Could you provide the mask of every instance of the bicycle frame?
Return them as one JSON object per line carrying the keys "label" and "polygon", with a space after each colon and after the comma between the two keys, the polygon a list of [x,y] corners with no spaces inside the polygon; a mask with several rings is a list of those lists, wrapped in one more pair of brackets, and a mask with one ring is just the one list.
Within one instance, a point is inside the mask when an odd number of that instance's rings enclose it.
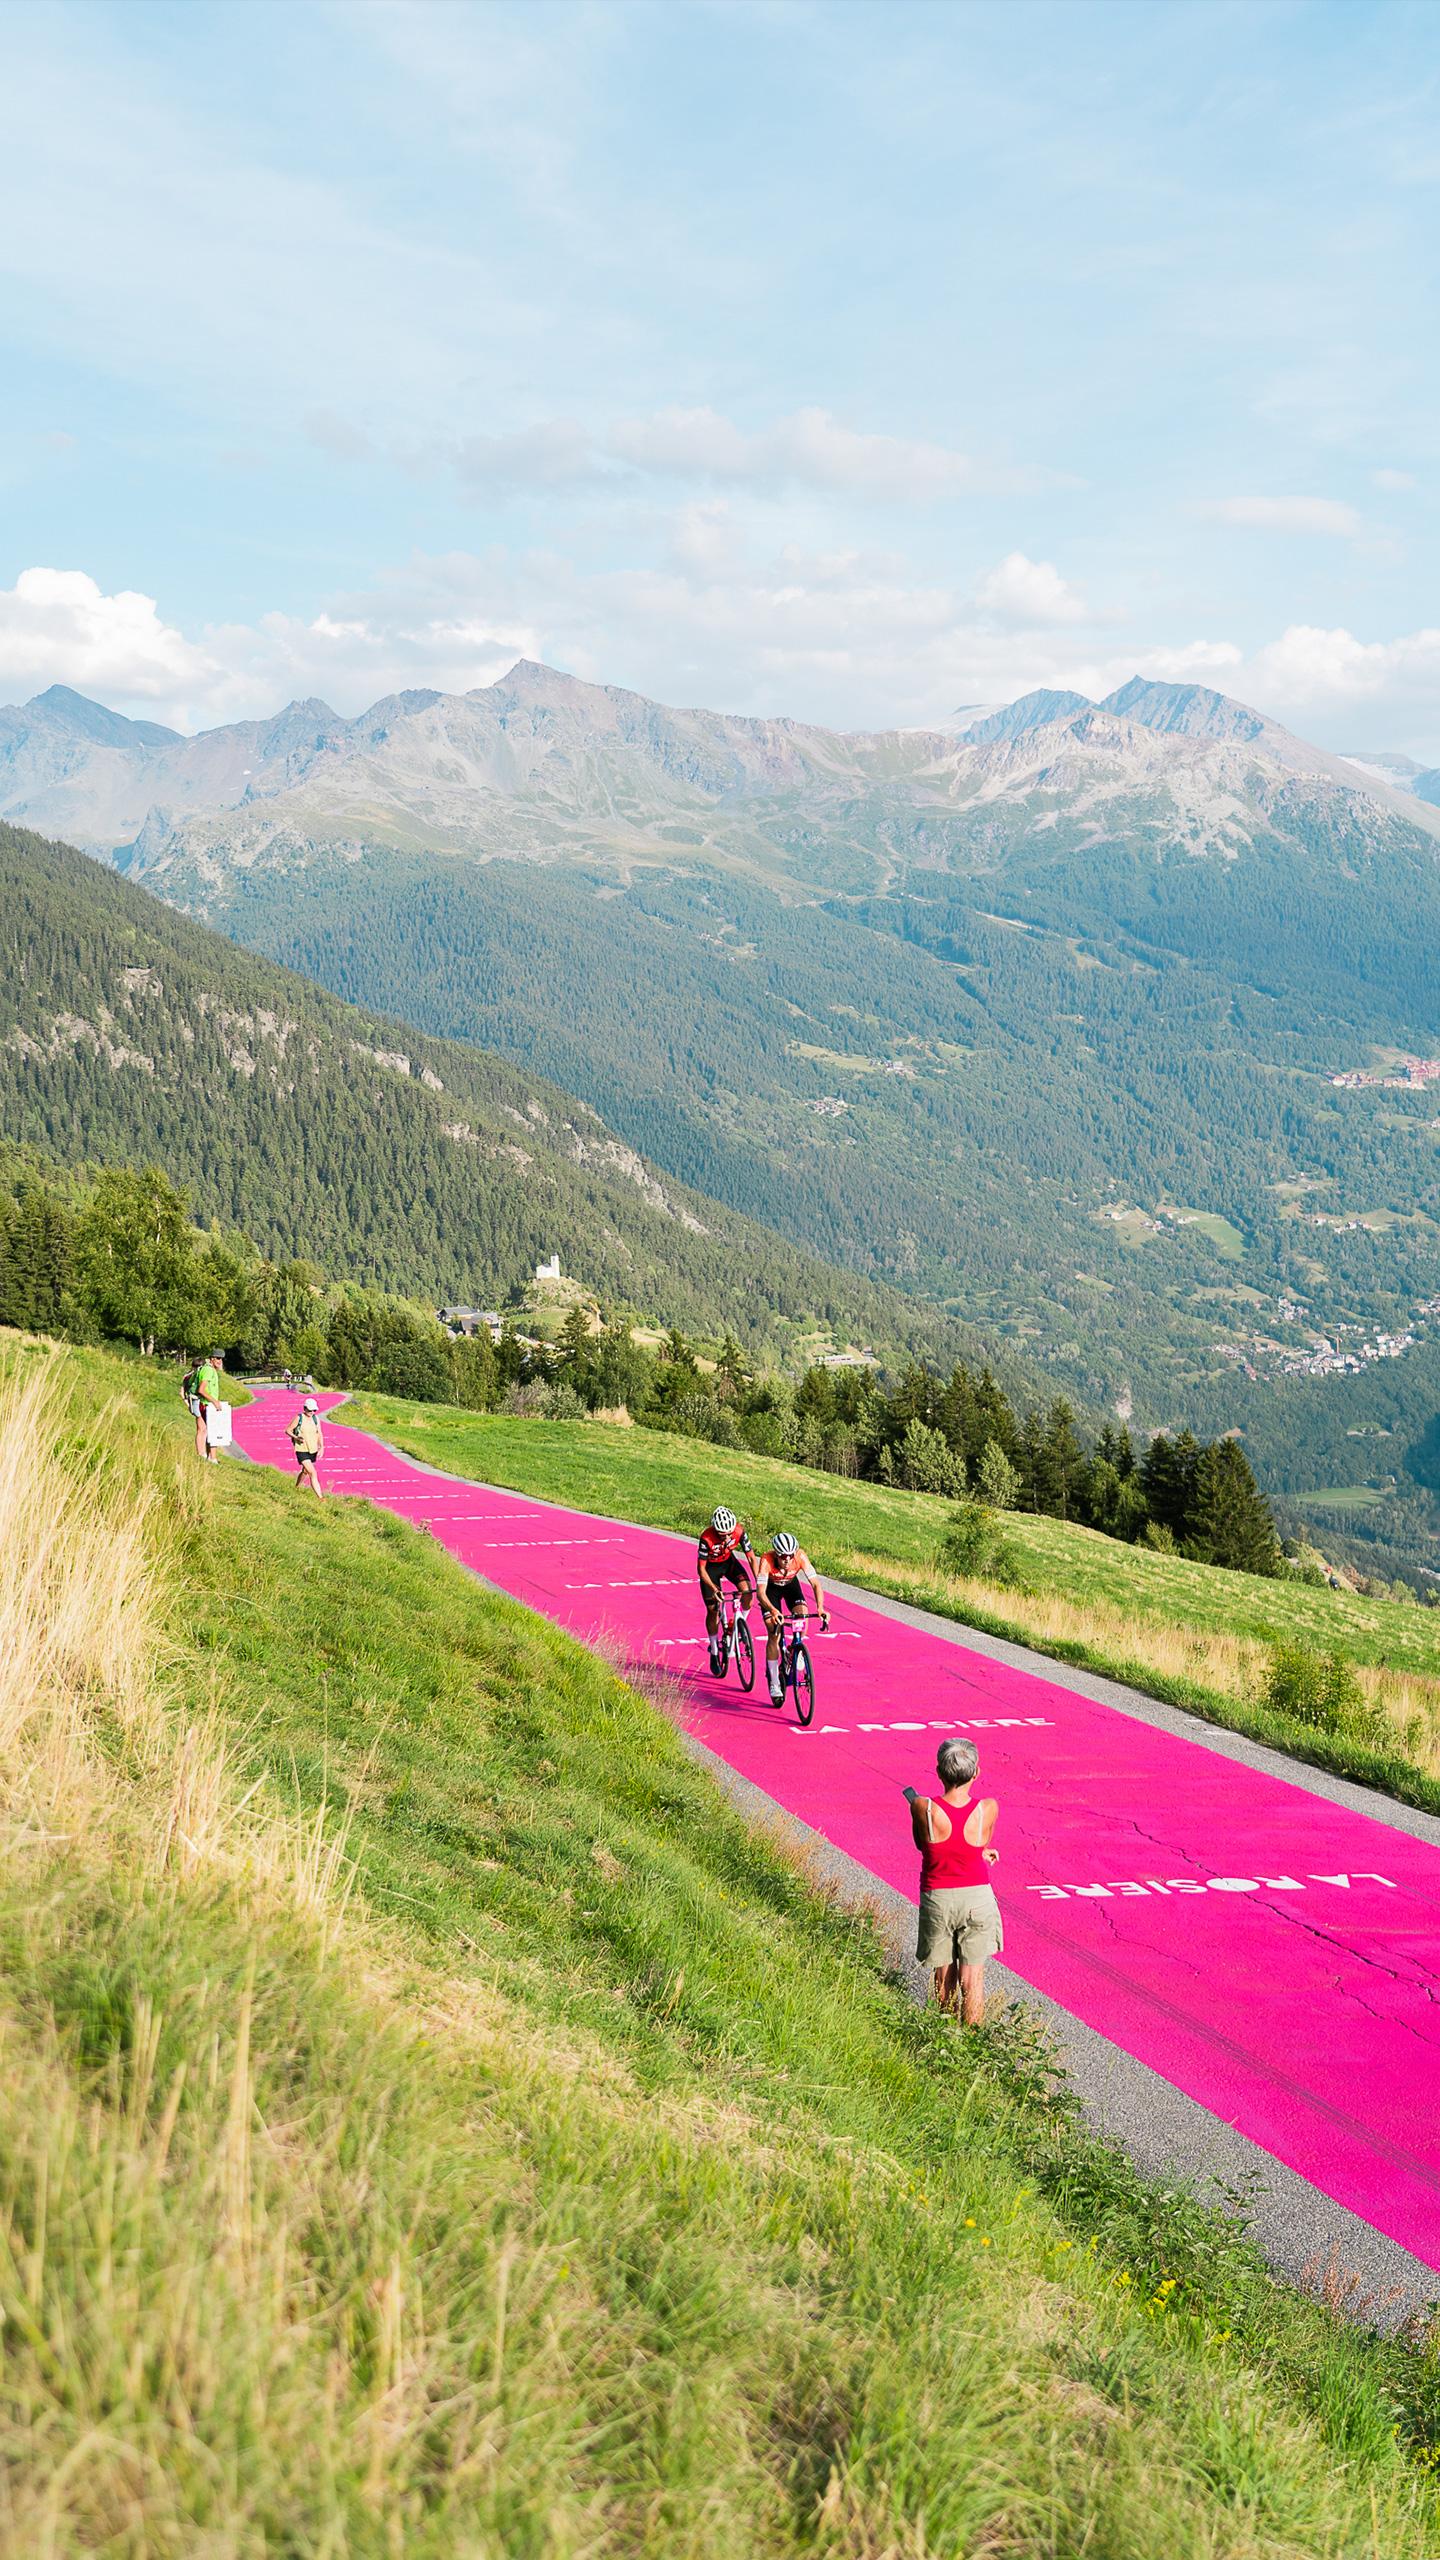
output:
{"label": "bicycle frame", "polygon": [[718,1629],[712,1645],[711,1664],[716,1676],[723,1676],[734,1660],[742,1686],[747,1692],[753,1685],[755,1674],[755,1658],[753,1640],[750,1633],[748,1600],[743,1602],[734,1585],[727,1581],[720,1589]]}

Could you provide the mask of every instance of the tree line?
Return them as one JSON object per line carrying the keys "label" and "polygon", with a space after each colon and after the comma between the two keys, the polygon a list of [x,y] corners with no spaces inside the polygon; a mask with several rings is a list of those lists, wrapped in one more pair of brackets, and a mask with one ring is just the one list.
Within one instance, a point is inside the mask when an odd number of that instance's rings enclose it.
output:
{"label": "tree line", "polygon": [[1067,1400],[1020,1408],[988,1369],[957,1363],[947,1376],[916,1360],[890,1380],[871,1367],[809,1367],[797,1381],[754,1367],[728,1332],[713,1355],[675,1329],[653,1351],[636,1342],[624,1313],[603,1321],[583,1305],[573,1308],[553,1345],[522,1336],[516,1310],[498,1338],[454,1336],[427,1307],[351,1284],[331,1284],[304,1259],[267,1260],[248,1238],[194,1225],[187,1196],[159,1168],[107,1168],[87,1177],[47,1177],[22,1164],[0,1198],[0,1323],[82,1339],[125,1339],[147,1354],[219,1349],[241,1371],[306,1373],[320,1382],[442,1403],[560,1418],[621,1409],[648,1426],[903,1488],[1076,1521],[1111,1536],[1266,1575],[1281,1571],[1281,1548],[1272,1517],[1236,1440],[1158,1435],[1138,1452],[1127,1430],[1108,1425],[1088,1443]]}

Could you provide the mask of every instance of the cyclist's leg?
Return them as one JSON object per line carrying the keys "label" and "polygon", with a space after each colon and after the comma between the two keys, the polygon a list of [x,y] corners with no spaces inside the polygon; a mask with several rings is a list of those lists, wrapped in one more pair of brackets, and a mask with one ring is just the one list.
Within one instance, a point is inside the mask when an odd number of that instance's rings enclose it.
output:
{"label": "cyclist's leg", "polygon": [[785,1588],[772,1585],[767,1595],[771,1615],[767,1622],[767,1674],[772,1704],[779,1704],[783,1699],[787,1674],[787,1665],[783,1650],[786,1643],[787,1592]]}
{"label": "cyclist's leg", "polygon": [[720,1591],[717,1583],[703,1575],[698,1575],[700,1593],[705,1611],[707,1638],[713,1652],[719,1630],[720,1616]]}
{"label": "cyclist's leg", "polygon": [[761,1595],[767,1606],[766,1627],[766,1660],[768,1684],[773,1698],[777,1691],[780,1676],[779,1669],[781,1637],[781,1613],[773,1590],[768,1585]]}

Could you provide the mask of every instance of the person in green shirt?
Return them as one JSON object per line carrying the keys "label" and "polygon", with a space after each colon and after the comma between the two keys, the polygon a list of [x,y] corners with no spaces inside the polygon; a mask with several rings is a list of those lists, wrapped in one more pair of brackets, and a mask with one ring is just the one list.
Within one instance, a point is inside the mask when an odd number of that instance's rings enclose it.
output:
{"label": "person in green shirt", "polygon": [[223,1389],[220,1372],[221,1354],[213,1353],[203,1357],[195,1373],[194,1390],[197,1408],[196,1429],[197,1456],[211,1463],[219,1464],[218,1453],[209,1445],[210,1414],[223,1402]]}

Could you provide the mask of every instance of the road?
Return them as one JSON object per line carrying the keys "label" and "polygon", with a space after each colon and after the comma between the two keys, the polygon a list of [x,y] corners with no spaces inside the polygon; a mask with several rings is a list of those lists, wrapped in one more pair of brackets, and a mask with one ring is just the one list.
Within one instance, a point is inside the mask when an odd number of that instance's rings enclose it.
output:
{"label": "road", "polygon": [[[998,1797],[1006,1965],[1028,1985],[1427,2269],[1440,2269],[1440,1827],[1340,1787],[1333,1802],[1310,1772],[1251,1766],[1173,1713],[1152,1725],[1056,1678],[994,1659],[953,1631],[840,1598],[828,1637],[813,1636],[818,1708],[808,1732],[767,1703],[709,1675],[690,1550],[669,1536],[420,1470],[362,1431],[328,1418],[325,1480],[333,1493],[361,1495],[430,1530],[464,1564],[585,1642],[603,1639],[676,1675],[682,1719],[711,1752],[883,1883],[913,1898],[917,1863],[899,1786],[930,1783],[937,1740],[955,1732],[978,1742],[985,1791]],[[283,1435],[297,1399],[269,1392],[235,1414],[236,1437],[248,1457],[294,1467]]]}

